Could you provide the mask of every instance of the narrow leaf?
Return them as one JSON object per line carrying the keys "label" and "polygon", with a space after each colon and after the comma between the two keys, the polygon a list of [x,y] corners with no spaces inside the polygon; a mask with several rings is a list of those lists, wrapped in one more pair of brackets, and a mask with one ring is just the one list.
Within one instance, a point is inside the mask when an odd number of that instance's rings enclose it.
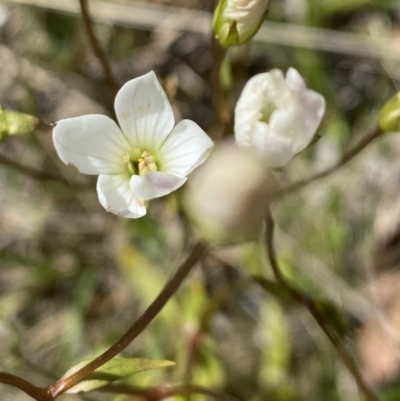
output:
{"label": "narrow leaf", "polygon": [[[157,360],[133,358],[114,358],[90,374],[81,382],[67,391],[67,393],[75,393],[92,391],[111,382],[125,378],[136,373],[153,369],[175,365],[174,362],[166,360]],[[92,361],[94,359],[88,359],[79,363],[70,369],[64,374],[63,378],[69,377]]]}

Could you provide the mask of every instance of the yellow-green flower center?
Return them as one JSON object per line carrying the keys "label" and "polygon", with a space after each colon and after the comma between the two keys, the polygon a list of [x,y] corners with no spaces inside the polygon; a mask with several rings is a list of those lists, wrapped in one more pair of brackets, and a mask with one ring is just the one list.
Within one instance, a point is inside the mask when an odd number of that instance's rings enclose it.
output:
{"label": "yellow-green flower center", "polygon": [[135,148],[132,153],[125,155],[123,161],[124,161],[125,169],[126,173],[130,176],[135,174],[140,175],[144,175],[149,172],[153,172],[158,171],[157,165],[154,157],[151,152],[147,151],[148,150],[143,151],[139,148]]}
{"label": "yellow-green flower center", "polygon": [[270,118],[272,114],[276,109],[272,102],[266,102],[262,109],[261,110],[261,117],[260,121],[262,122],[269,123]]}

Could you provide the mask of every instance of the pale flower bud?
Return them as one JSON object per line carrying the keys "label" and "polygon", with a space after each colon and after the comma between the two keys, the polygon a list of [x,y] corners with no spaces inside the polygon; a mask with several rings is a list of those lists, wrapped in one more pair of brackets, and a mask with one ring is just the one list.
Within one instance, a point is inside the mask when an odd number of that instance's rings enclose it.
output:
{"label": "pale flower bud", "polygon": [[380,112],[379,125],[383,132],[387,132],[400,131],[400,92],[389,99],[384,105]]}
{"label": "pale flower bud", "polygon": [[213,27],[217,39],[222,46],[227,47],[239,45],[249,41],[257,32],[264,20],[268,10],[268,0],[220,0],[214,14]]}
{"label": "pale flower bud", "polygon": [[217,145],[210,158],[188,181],[188,185],[185,194],[185,207],[194,226],[202,237],[213,243],[229,243],[256,239],[262,227],[271,183],[270,173],[263,163],[248,152],[239,148],[234,142]]}
{"label": "pale flower bud", "polygon": [[282,167],[293,157],[309,145],[321,121],[325,111],[325,101],[322,95],[312,90],[308,89],[302,77],[294,68],[289,68],[285,78],[281,70],[274,69],[269,72],[256,75],[249,80],[245,86],[235,108],[235,118],[234,127],[236,140],[240,146],[251,149],[260,157],[268,163],[269,167],[274,168]]}

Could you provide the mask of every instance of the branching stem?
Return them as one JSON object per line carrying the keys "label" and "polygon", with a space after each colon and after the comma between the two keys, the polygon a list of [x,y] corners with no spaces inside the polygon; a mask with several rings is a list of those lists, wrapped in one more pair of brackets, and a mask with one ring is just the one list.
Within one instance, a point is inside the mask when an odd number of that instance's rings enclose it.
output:
{"label": "branching stem", "polygon": [[[194,245],[189,254],[179,267],[160,293],[154,301],[132,325],[122,337],[106,351],[95,359],[90,363],[70,376],[58,380],[46,388],[39,388],[17,376],[6,373],[0,372],[0,383],[7,384],[18,388],[38,401],[53,401],[60,395],[77,384],[96,369],[103,365],[127,347],[148,325],[158,314],[169,300],[176,292],[191,270],[202,257],[205,252],[207,247],[206,243],[200,241]],[[190,392],[190,388],[181,387],[182,393],[186,391]],[[208,389],[210,395],[217,394]],[[224,401],[229,401],[226,396]],[[231,397],[230,401],[234,400]],[[163,396],[158,399],[164,398]],[[201,393],[201,391],[196,392]]]}
{"label": "branching stem", "polygon": [[360,390],[364,395],[367,401],[379,401],[379,399],[373,390],[365,380],[352,357],[348,352],[338,337],[326,323],[324,318],[320,313],[313,299],[303,294],[291,286],[286,280],[281,272],[276,255],[274,244],[274,220],[269,206],[266,212],[266,243],[268,258],[276,280],[291,296],[295,302],[304,306],[313,317],[316,322],[334,347],[338,355],[356,382]]}
{"label": "branching stem", "polygon": [[272,194],[272,200],[278,200],[282,198],[286,195],[290,194],[297,191],[310,184],[328,176],[334,173],[338,170],[344,166],[354,158],[360,153],[371,143],[376,139],[380,137],[383,133],[380,129],[376,129],[366,136],[352,149],[345,154],[343,156],[335,165],[325,170],[310,177],[291,184],[286,187],[279,190]]}
{"label": "branching stem", "polygon": [[53,400],[48,394],[45,389],[41,388],[35,386],[29,382],[17,376],[3,372],[0,372],[0,382],[17,388],[24,392],[33,398],[38,401],[51,401]]}
{"label": "branching stem", "polygon": [[132,325],[120,339],[106,351],[95,359],[90,363],[70,376],[59,380],[47,388],[48,391],[52,396],[55,400],[58,396],[77,384],[93,371],[103,365],[117,355],[131,343],[148,325],[158,314],[172,296],[178,289],[191,270],[202,257],[208,245],[201,241],[192,247],[192,249],[190,253],[180,266],[161,292],[153,302],[137,320]]}

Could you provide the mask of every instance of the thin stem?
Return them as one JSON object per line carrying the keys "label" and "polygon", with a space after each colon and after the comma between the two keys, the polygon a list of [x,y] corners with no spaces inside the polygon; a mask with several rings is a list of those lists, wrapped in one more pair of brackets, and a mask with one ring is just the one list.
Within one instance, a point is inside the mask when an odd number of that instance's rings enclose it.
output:
{"label": "thin stem", "polygon": [[172,296],[178,289],[191,270],[202,257],[208,245],[201,241],[194,245],[190,253],[184,261],[179,267],[172,278],[168,281],[164,288],[154,301],[132,325],[124,335],[114,344],[110,348],[87,365],[70,376],[59,380],[47,388],[47,391],[55,398],[80,382],[89,374],[110,360],[117,355],[131,343],[148,325],[158,314]]}
{"label": "thin stem", "polygon": [[266,235],[265,237],[269,261],[275,277],[278,283],[282,285],[289,293],[295,297],[297,293],[286,281],[281,272],[279,266],[276,255],[274,244],[274,233],[275,225],[273,217],[270,209],[268,205],[266,212]]}
{"label": "thin stem", "polygon": [[275,200],[280,199],[286,195],[295,192],[312,183],[328,176],[334,173],[338,170],[344,166],[365,149],[372,142],[383,134],[380,129],[376,129],[362,139],[355,147],[345,154],[343,156],[335,165],[325,170],[310,177],[291,184],[284,188],[277,191],[272,195],[271,199]]}
{"label": "thin stem", "polygon": [[220,75],[222,65],[226,54],[226,50],[220,46],[213,33],[211,41],[211,47],[213,58],[213,64],[211,74],[211,84],[212,102],[219,120],[224,123],[226,123],[226,116],[224,101],[224,92],[221,84]]}
{"label": "thin stem", "polygon": [[53,181],[67,186],[74,189],[87,189],[89,185],[83,184],[70,182],[64,178],[60,176],[53,175],[53,174],[34,169],[30,167],[22,165],[8,158],[1,154],[0,155],[0,164],[3,165],[8,166],[21,173],[28,176],[41,181]]}
{"label": "thin stem", "polygon": [[114,76],[112,72],[111,65],[107,54],[101,45],[94,31],[93,24],[91,18],[89,14],[88,5],[88,0],[79,0],[81,8],[82,15],[84,23],[93,51],[96,57],[97,57],[103,68],[105,79],[108,83],[113,89],[118,90],[120,86],[118,82]]}
{"label": "thin stem", "polygon": [[[210,89],[212,104],[215,113],[211,126],[216,128],[210,130],[210,134],[213,140],[217,140],[224,135],[225,127],[226,125],[231,123],[232,117],[232,113],[229,106],[225,100],[225,96],[224,89],[221,83],[220,75],[222,66],[227,52],[226,49],[222,48],[215,37],[214,33],[212,31],[210,41],[210,48],[213,60],[211,71],[210,84]],[[212,10],[214,10],[214,6],[212,6]]]}
{"label": "thin stem", "polygon": [[38,401],[51,401],[53,400],[46,391],[45,389],[41,388],[35,386],[29,382],[17,376],[3,372],[0,372],[0,382],[17,388],[21,390],[33,398]]}
{"label": "thin stem", "polygon": [[238,401],[237,399],[225,393],[213,390],[202,386],[192,385],[167,386],[143,388],[144,387],[136,387],[124,385],[116,385],[110,384],[99,389],[98,391],[108,393],[127,394],[140,396],[152,401],[156,401],[167,398],[173,397],[179,395],[183,396],[188,395],[200,394],[209,396],[221,401]]}
{"label": "thin stem", "polygon": [[337,336],[326,323],[324,318],[319,312],[314,300],[298,291],[288,283],[281,272],[277,258],[273,240],[274,236],[274,222],[272,214],[268,206],[266,213],[266,244],[269,261],[277,282],[282,285],[283,288],[287,290],[294,300],[305,307],[313,317],[316,322],[334,347],[338,355],[356,382],[360,390],[368,401],[379,401],[379,399],[373,390],[365,380],[352,357],[347,351],[340,340]]}

